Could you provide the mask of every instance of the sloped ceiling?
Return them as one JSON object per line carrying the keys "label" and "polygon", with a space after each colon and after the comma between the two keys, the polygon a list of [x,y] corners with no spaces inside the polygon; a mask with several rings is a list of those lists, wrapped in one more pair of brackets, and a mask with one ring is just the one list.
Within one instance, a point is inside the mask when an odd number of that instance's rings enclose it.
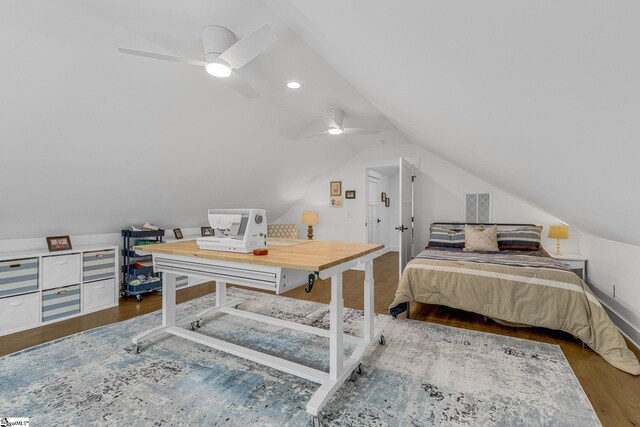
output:
{"label": "sloped ceiling", "polygon": [[[376,126],[389,143],[408,143],[405,137],[380,113],[261,2],[252,0],[222,1],[117,0],[94,2],[83,1],[7,0],[0,3],[0,42],[2,59],[0,93],[0,239],[21,238],[60,234],[90,234],[116,231],[124,227],[148,221],[167,227],[205,226],[208,207],[265,207],[270,218],[276,218],[299,199],[306,183],[334,169],[364,147],[377,143],[378,136],[300,139],[300,135],[323,127],[317,112],[333,107],[345,108],[350,126]],[[116,51],[120,46],[201,58],[200,29],[206,24],[226,25],[241,37],[265,22],[271,24],[279,37],[276,44],[241,70],[263,96],[254,100],[245,99],[196,67],[122,55]],[[292,78],[303,80],[305,89],[293,94],[283,84]]]}
{"label": "sloped ceiling", "polygon": [[640,245],[640,228],[635,226],[640,214],[640,163],[640,1],[603,2],[590,0],[550,1],[439,1],[429,0],[392,2],[384,0],[265,0],[293,29],[411,139],[474,174],[538,206],[575,227],[597,236]]}

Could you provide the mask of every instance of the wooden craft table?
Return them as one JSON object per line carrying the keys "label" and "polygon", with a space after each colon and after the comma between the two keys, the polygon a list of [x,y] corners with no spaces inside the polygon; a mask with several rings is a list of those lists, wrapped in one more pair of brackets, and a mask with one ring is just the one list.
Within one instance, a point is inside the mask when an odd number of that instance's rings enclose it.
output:
{"label": "wooden craft table", "polygon": [[[355,372],[362,372],[360,361],[368,349],[377,341],[384,345],[384,337],[381,330],[374,330],[374,296],[373,259],[381,255],[384,245],[330,241],[303,241],[278,239],[268,241],[269,254],[264,256],[200,249],[195,241],[182,241],[137,247],[136,250],[152,253],[155,272],[164,272],[162,300],[162,325],[146,331],[133,337],[134,351],[139,354],[141,339],[167,333],[310,380],[321,385],[307,403],[306,410],[313,418],[314,425],[319,425],[318,415],[325,404],[347,378],[355,379]],[[329,338],[330,344],[330,368],[328,373],[307,366],[195,332],[204,320],[224,313]],[[272,290],[280,289],[286,276],[296,272],[300,278],[309,273],[324,280],[331,277],[330,330],[326,330],[241,310],[237,308],[241,301],[227,299],[226,292],[227,283]],[[216,305],[196,314],[177,321],[175,316],[176,300],[175,276],[186,276],[216,281]],[[342,273],[356,266],[359,262],[364,264],[364,333],[362,338],[345,334],[343,328],[343,313],[344,307]],[[351,355],[345,360],[343,342],[356,345]],[[191,324],[191,331],[180,326]]]}

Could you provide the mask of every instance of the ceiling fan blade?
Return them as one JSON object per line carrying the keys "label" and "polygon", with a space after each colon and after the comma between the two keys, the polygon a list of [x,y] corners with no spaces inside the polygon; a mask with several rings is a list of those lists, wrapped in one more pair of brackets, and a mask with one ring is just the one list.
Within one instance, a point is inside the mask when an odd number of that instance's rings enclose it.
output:
{"label": "ceiling fan blade", "polygon": [[319,136],[328,134],[328,131],[324,131],[322,132],[305,136],[304,139],[307,139]]}
{"label": "ceiling fan blade", "polygon": [[338,123],[330,116],[326,113],[321,113],[322,115],[322,119],[325,125],[330,128],[338,128],[340,127]]}
{"label": "ceiling fan blade", "polygon": [[218,56],[234,69],[239,69],[256,57],[274,43],[277,39],[275,34],[269,25],[264,25],[238,41]]}
{"label": "ceiling fan blade", "polygon": [[185,63],[190,65],[199,66],[205,66],[205,62],[188,58],[175,56],[157,53],[137,50],[125,48],[118,48],[119,52],[121,53],[138,56],[169,61],[174,62],[181,63]]}
{"label": "ceiling fan blade", "polygon": [[377,134],[381,132],[380,130],[369,129],[361,128],[344,128],[343,130],[343,134]]}
{"label": "ceiling fan blade", "polygon": [[252,99],[259,98],[260,96],[255,90],[252,86],[251,86],[235,73],[233,72],[231,76],[222,80],[223,83],[242,95],[247,98]]}

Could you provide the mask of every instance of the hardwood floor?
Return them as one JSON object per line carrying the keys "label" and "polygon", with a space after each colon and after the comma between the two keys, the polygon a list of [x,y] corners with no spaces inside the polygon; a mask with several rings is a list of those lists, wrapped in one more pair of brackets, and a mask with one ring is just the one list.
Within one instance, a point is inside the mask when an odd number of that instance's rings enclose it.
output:
{"label": "hardwood floor", "polygon": [[[566,333],[538,328],[515,328],[503,326],[491,321],[485,322],[483,316],[446,307],[414,303],[411,308],[411,318],[451,326],[556,344],[560,346],[604,426],[640,426],[640,377],[634,377],[615,368],[590,349],[583,349],[579,341]],[[132,298],[122,301],[118,307],[22,332],[0,338],[0,356],[89,329],[124,320],[160,309],[161,297],[156,294],[145,297],[140,304]],[[388,305],[392,302],[398,282],[398,266],[397,253],[390,252],[377,259],[374,264],[375,296],[375,312],[387,314]],[[350,270],[343,275],[345,305],[350,308],[363,309],[363,272]],[[330,297],[330,281],[318,280],[310,294],[305,293],[303,286],[288,292],[286,296],[328,304]],[[177,291],[178,304],[216,291],[213,282]],[[640,350],[629,344],[631,348],[640,359]]]}

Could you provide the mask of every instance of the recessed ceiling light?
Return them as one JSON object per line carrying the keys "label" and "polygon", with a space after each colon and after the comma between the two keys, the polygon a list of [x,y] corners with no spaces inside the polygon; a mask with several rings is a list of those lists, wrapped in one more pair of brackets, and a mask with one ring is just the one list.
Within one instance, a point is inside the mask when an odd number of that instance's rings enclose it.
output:
{"label": "recessed ceiling light", "polygon": [[380,140],[379,139],[378,144],[383,144],[386,142],[384,140]]}
{"label": "recessed ceiling light", "polygon": [[286,84],[288,88],[293,89],[298,89],[302,87],[302,84],[298,82],[294,81],[291,81]]}
{"label": "recessed ceiling light", "polygon": [[328,133],[332,135],[339,135],[343,133],[343,130],[339,128],[332,128],[328,130]]}

